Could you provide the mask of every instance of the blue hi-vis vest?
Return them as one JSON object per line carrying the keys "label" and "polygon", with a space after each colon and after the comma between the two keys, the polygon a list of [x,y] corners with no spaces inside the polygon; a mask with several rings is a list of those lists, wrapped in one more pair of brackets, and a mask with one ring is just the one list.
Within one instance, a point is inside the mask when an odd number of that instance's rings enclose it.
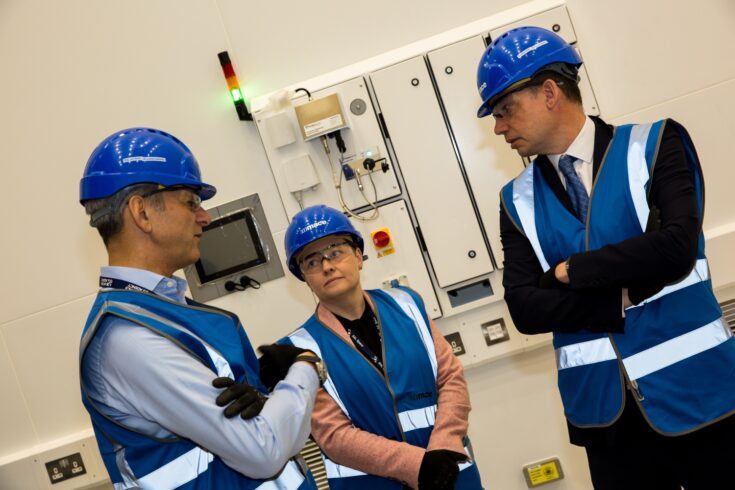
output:
{"label": "blue hi-vis vest", "polygon": [[[654,429],[669,436],[686,433],[730,415],[735,409],[735,340],[725,322],[712,290],[708,267],[704,252],[704,236],[700,232],[697,260],[689,275],[636,306],[626,309],[624,333],[607,334],[582,331],[575,333],[554,333],[558,372],[558,383],[567,419],[577,427],[608,426],[623,412],[625,383],[629,384],[644,415]],[[592,190],[586,225],[563,206],[533,163],[501,191],[501,198],[510,218],[529,240],[544,271],[575,253],[593,250],[640,235],[646,228],[649,212],[647,193],[666,120],[652,124],[620,126],[616,128]],[[676,125],[684,145],[699,202],[700,217],[703,212],[703,184],[700,165],[686,131]]]}
{"label": "blue hi-vis vest", "polygon": [[[82,381],[82,400],[91,417],[96,437],[106,468],[116,490],[135,488],[155,490],[170,489],[248,489],[271,490],[316,489],[311,476],[306,478],[296,461],[289,461],[278,476],[270,480],[257,480],[246,477],[223,463],[220,458],[189,440],[177,437],[161,439],[145,435],[127,428],[104,415],[89,397]],[[258,375],[258,361],[237,316],[228,312],[198,304],[183,305],[143,291],[103,290],[98,294],[83,331],[80,348],[80,366],[87,347],[95,335],[105,328],[104,318],[111,316],[129,320],[169,339],[211,369],[214,377],[225,376],[250,384],[265,392]]]}
{"label": "blue hi-vis vest", "polygon": [[[325,360],[330,375],[323,387],[357,428],[396,441],[403,441],[416,446],[426,448],[434,425],[437,402],[437,360],[428,318],[422,301],[416,293],[408,289],[398,288],[390,290],[372,290],[368,292],[376,307],[376,314],[383,341],[383,363],[387,372],[386,377],[356,349],[323,325],[314,315],[301,327],[281,341],[313,351]],[[325,465],[331,490],[347,490],[400,489],[404,486],[397,481],[365,473],[334,462],[325,456]],[[455,489],[482,489],[480,478],[475,462],[462,463]],[[468,438],[465,449],[471,454]]]}

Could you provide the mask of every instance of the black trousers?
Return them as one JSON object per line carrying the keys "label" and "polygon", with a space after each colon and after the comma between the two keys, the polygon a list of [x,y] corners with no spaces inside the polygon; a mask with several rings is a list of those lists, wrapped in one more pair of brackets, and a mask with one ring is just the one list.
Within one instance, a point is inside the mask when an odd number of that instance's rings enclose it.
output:
{"label": "black trousers", "polygon": [[635,403],[626,403],[626,410],[617,424],[615,436],[604,443],[585,446],[593,484],[595,490],[680,490],[683,486],[684,490],[735,490],[735,415],[691,433],[679,436],[664,436],[654,431],[646,422]]}

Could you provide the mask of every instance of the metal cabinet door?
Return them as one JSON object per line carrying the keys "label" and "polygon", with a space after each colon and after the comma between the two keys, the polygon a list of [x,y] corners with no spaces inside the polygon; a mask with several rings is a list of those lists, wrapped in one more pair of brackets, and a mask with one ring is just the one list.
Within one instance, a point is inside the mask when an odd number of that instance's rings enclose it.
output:
{"label": "metal cabinet door", "polygon": [[481,102],[476,85],[476,76],[478,63],[485,49],[484,38],[477,36],[428,53],[428,57],[455,141],[497,265],[501,268],[503,259],[499,230],[499,193],[502,187],[523,170],[523,161],[516,151],[512,150],[502,137],[493,133],[494,122],[492,117],[477,118],[476,113]]}
{"label": "metal cabinet door", "polygon": [[[443,315],[427,269],[410,219],[405,201],[401,200],[380,207],[380,217],[374,221],[364,222],[353,220],[355,226],[362,235],[365,243],[363,252],[367,257],[364,263],[362,274],[362,284],[365,289],[382,288],[394,280],[415,290],[422,296],[429,318],[436,319]],[[376,248],[371,239],[372,233],[383,229],[387,230],[391,238],[390,253],[378,254]]]}
{"label": "metal cabinet door", "polygon": [[417,57],[375,72],[370,75],[377,100],[383,115],[396,156],[439,286],[446,287],[491,272],[493,267],[466,184],[423,57]]}

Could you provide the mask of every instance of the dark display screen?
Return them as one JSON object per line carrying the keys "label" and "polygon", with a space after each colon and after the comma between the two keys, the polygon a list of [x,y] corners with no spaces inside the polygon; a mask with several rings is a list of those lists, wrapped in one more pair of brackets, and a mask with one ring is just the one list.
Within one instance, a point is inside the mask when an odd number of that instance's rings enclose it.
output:
{"label": "dark display screen", "polygon": [[204,228],[200,246],[201,255],[196,267],[201,284],[266,263],[267,259],[265,255],[251,211],[247,209],[215,220]]}

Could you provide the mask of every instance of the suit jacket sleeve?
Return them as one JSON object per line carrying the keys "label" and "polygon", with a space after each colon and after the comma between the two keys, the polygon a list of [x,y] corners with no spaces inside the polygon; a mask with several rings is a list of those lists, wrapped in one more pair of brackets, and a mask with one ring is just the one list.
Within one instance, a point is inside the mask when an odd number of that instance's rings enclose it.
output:
{"label": "suit jacket sleeve", "polygon": [[688,274],[696,260],[698,236],[701,228],[701,220],[692,175],[687,163],[685,151],[679,131],[685,131],[683,127],[670,119],[666,124],[651,179],[649,205],[657,207],[661,213],[661,230],[650,232],[588,252],[571,255],[569,273],[571,289],[577,290],[602,286],[623,288],[642,287],[662,287],[668,283],[675,282]]}
{"label": "suit jacket sleeve", "polygon": [[501,204],[500,221],[501,237],[504,253],[503,285],[505,292],[504,298],[516,328],[524,334],[534,334],[554,331],[567,332],[582,330],[619,332],[623,330],[624,322],[622,315],[622,294],[620,288],[591,288],[579,290],[573,290],[569,288],[543,289],[538,287],[539,280],[544,272],[528,239],[512,222]]}

